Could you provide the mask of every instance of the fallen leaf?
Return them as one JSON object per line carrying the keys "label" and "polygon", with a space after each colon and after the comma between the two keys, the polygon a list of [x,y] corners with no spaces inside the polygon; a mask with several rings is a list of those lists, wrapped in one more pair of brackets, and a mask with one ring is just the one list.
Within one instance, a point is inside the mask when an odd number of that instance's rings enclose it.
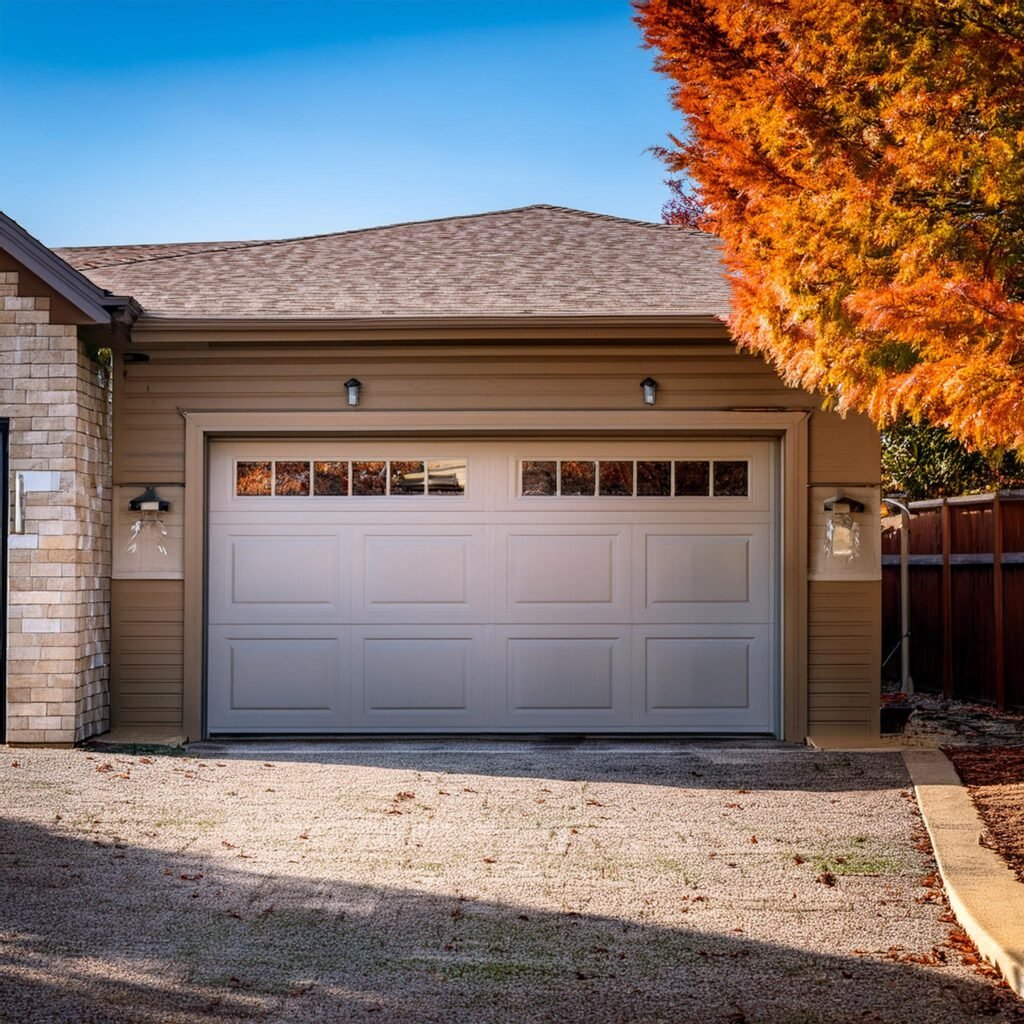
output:
{"label": "fallen leaf", "polygon": [[834,887],[837,882],[836,877],[833,873],[826,871],[818,875],[817,881],[829,887]]}
{"label": "fallen leaf", "polygon": [[16,760],[11,762],[11,767],[15,768],[19,768],[21,767],[20,763]]}
{"label": "fallen leaf", "polygon": [[496,863],[496,859],[491,857],[484,857],[483,862],[487,864],[492,864]]}
{"label": "fallen leaf", "polygon": [[793,856],[793,860],[794,864],[798,865],[802,865],[806,862],[805,858],[798,854]]}

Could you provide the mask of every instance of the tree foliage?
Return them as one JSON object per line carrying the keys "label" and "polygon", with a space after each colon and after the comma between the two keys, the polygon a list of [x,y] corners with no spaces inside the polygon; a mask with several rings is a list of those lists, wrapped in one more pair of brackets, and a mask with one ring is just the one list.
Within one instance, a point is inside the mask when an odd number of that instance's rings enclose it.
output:
{"label": "tree foliage", "polygon": [[686,174],[666,209],[670,220],[700,226],[721,236],[734,290],[732,329],[742,345],[764,354],[789,382],[822,392],[831,408],[866,411],[882,426],[904,419],[941,425],[970,446],[1024,448],[1024,48],[1024,5],[1018,0],[637,0],[637,19],[658,69],[669,77],[687,129],[664,154],[672,170]]}
{"label": "tree foliage", "polygon": [[1024,487],[1024,462],[1013,452],[994,452],[986,455],[978,451],[969,451],[945,429],[903,422],[894,425],[882,431],[882,485],[884,493],[903,495],[911,500],[945,497]]}

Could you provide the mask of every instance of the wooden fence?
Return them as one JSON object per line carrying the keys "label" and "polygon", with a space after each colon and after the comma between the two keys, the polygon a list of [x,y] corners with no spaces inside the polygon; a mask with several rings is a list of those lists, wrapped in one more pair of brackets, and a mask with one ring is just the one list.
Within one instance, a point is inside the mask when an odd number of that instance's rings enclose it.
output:
{"label": "wooden fence", "polygon": [[[912,503],[910,531],[910,607],[911,672],[915,689],[967,700],[991,703],[1001,708],[1024,708],[1024,492],[1001,493]],[[883,654],[888,655],[900,642],[900,520],[898,516],[883,521]],[[887,677],[899,676],[898,649],[883,668]]]}

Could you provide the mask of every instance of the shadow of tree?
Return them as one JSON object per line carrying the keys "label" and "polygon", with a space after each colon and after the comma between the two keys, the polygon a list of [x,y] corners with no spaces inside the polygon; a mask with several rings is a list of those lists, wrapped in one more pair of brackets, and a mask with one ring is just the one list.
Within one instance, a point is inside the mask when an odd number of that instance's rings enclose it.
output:
{"label": "shadow of tree", "polygon": [[1024,1005],[989,981],[954,971],[870,958],[828,956],[731,935],[644,925],[631,920],[536,910],[528,905],[485,902],[447,893],[348,884],[330,879],[250,870],[233,849],[220,858],[79,838],[51,828],[4,818],[0,823],[0,1018],[6,1022],[101,1022],[105,1024],[188,1024],[218,1021],[599,1022],[702,1022],[812,1024],[1024,1021]]}
{"label": "shadow of tree", "polygon": [[[484,765],[489,776],[622,783],[706,789],[801,790],[812,792],[845,792],[908,787],[910,781],[899,752],[820,751],[804,746],[768,740],[596,740],[554,736],[543,739],[479,739],[424,737],[353,739],[240,739],[189,744],[189,755],[225,759],[358,766],[458,774],[478,772]],[[638,765],[642,765],[642,778],[638,778]]]}

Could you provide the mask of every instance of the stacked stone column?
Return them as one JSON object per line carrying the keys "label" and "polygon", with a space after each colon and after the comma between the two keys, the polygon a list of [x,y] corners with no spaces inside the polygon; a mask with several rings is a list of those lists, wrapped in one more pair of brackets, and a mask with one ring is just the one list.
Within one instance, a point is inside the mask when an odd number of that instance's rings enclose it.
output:
{"label": "stacked stone column", "polygon": [[9,581],[7,675],[7,740],[12,743],[70,744],[109,729],[111,421],[108,389],[96,364],[87,355],[74,324],[51,323],[50,298],[21,294],[18,273],[0,271],[0,415],[10,419],[10,490],[17,472],[25,474],[27,503],[24,533],[9,536]]}

